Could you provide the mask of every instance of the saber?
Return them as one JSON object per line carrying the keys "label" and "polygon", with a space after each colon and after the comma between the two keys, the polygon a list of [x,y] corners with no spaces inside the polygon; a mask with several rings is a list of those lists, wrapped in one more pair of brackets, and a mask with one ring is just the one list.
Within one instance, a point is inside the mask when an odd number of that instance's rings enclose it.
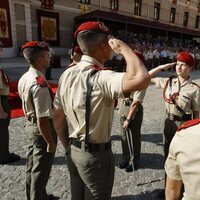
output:
{"label": "saber", "polygon": [[[133,159],[134,161],[134,154],[133,156],[134,152],[132,139],[132,135],[129,128],[125,129],[124,129],[127,140],[129,152],[131,163],[131,165],[134,172],[134,164]],[[121,116],[121,117],[123,120],[124,122],[126,120],[126,116],[124,115]]]}
{"label": "saber", "polygon": [[128,146],[130,157],[131,165],[134,172],[134,164],[133,159],[134,161],[134,154],[133,156],[134,153],[132,139],[132,135],[129,128],[125,129],[125,132],[127,140]]}

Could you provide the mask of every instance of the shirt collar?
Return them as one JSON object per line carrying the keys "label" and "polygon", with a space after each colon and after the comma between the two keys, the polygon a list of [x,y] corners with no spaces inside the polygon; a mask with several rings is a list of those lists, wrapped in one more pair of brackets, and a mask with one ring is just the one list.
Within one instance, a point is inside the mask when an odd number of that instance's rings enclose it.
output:
{"label": "shirt collar", "polygon": [[32,73],[38,75],[36,76],[40,76],[44,77],[44,74],[40,71],[36,69],[31,65],[29,69],[30,73],[31,71]]}
{"label": "shirt collar", "polygon": [[79,62],[83,62],[90,63],[92,66],[94,64],[98,66],[99,68],[103,68],[104,67],[100,62],[93,58],[89,56],[85,55],[84,54],[81,58],[81,61]]}

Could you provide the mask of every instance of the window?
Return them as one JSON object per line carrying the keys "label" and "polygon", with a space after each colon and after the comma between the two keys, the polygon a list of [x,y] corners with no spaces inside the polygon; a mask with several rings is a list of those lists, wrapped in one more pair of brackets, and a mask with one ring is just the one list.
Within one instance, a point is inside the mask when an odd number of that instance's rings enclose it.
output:
{"label": "window", "polygon": [[187,27],[188,24],[189,14],[188,12],[184,12],[183,25],[183,26]]}
{"label": "window", "polygon": [[141,12],[142,0],[135,0],[134,14],[134,15],[141,16]]}
{"label": "window", "polygon": [[200,16],[197,15],[196,17],[195,24],[195,28],[198,29],[199,27],[200,20]]}
{"label": "window", "polygon": [[118,0],[110,0],[110,9],[113,10],[118,11]]}
{"label": "window", "polygon": [[169,22],[171,23],[175,23],[176,9],[172,7],[170,11],[170,17]]}
{"label": "window", "polygon": [[153,18],[157,20],[159,20],[160,12],[160,3],[155,2],[154,5],[154,14]]}
{"label": "window", "polygon": [[79,0],[79,3],[90,4],[90,0]]}

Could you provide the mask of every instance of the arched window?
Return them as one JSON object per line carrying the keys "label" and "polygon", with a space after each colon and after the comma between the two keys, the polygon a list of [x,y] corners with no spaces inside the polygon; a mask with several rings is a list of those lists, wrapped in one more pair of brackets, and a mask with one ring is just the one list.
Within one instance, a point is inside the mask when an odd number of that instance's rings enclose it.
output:
{"label": "arched window", "polygon": [[160,3],[155,2],[154,5],[154,14],[153,18],[156,20],[159,20],[160,14]]}
{"label": "arched window", "polygon": [[110,9],[116,11],[118,11],[118,7],[119,1],[117,0],[110,0]]}
{"label": "arched window", "polygon": [[141,16],[141,10],[142,4],[142,0],[135,0],[134,13],[134,15]]}
{"label": "arched window", "polygon": [[187,27],[188,24],[189,14],[188,12],[184,12],[183,22],[183,26]]}
{"label": "arched window", "polygon": [[195,24],[195,28],[198,29],[199,27],[200,20],[200,16],[197,15],[196,17]]}
{"label": "arched window", "polygon": [[170,11],[170,15],[169,22],[171,23],[175,23],[176,9],[172,7]]}

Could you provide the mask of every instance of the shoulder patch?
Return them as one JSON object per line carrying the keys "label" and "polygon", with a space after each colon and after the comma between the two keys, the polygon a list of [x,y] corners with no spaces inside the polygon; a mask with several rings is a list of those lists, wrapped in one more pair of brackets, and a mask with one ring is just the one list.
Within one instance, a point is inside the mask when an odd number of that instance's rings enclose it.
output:
{"label": "shoulder patch", "polygon": [[40,85],[42,87],[47,87],[47,83],[45,79],[41,76],[38,76],[36,79],[38,85]]}
{"label": "shoulder patch", "polygon": [[185,129],[198,124],[200,123],[200,118],[196,119],[190,120],[182,124],[178,127],[177,131],[179,131],[183,129]]}

